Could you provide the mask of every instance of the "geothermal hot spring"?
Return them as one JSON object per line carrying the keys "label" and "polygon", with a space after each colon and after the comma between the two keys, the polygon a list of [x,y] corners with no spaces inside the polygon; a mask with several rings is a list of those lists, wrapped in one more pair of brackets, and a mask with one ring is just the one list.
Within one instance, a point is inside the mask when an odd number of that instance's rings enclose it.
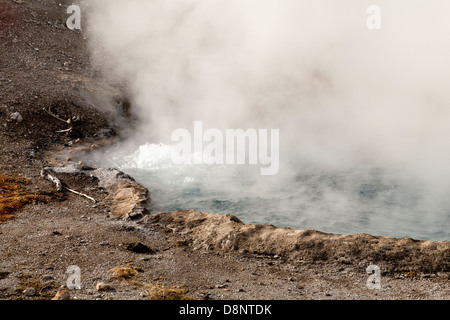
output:
{"label": "geothermal hot spring", "polygon": [[316,229],[327,232],[340,233],[362,233],[423,239],[444,240],[449,238],[448,224],[450,220],[450,199],[446,197],[439,198],[427,197],[427,190],[415,181],[403,175],[400,168],[361,167],[344,170],[325,171],[314,167],[301,167],[279,180],[272,181],[272,177],[260,177],[254,167],[246,166],[234,167],[210,165],[173,165],[171,158],[172,146],[148,143],[141,146],[132,154],[123,154],[120,144],[103,154],[94,155],[90,163],[118,168],[132,175],[139,182],[151,190],[153,203],[151,212],[164,212],[185,209],[193,209],[210,213],[230,213],[237,216],[246,223],[271,224],[299,229]]}
{"label": "geothermal hot spring", "polygon": [[[115,167],[131,175],[151,191],[153,213],[183,209],[193,209],[205,212],[234,214],[246,223],[270,224],[298,229],[311,229],[340,234],[367,233],[376,235],[434,240],[450,240],[450,38],[449,4],[444,1],[346,1],[340,4],[336,1],[206,0],[161,1],[151,0],[97,0],[90,2],[85,32],[90,40],[92,62],[110,82],[127,88],[138,124],[115,145],[91,154],[86,161],[94,166]],[[179,127],[192,132],[194,121],[202,121],[205,128],[223,132],[227,129],[276,129],[280,131],[279,143],[279,172],[266,176],[260,174],[261,165],[242,164],[238,165],[174,163],[172,154],[177,145],[170,137]],[[203,155],[193,149],[191,157],[197,158]]]}

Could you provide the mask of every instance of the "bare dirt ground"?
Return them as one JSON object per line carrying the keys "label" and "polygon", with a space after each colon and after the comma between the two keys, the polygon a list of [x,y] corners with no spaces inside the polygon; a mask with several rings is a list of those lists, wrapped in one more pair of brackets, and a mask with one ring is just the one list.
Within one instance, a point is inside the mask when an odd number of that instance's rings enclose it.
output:
{"label": "bare dirt ground", "polygon": [[[66,186],[97,199],[96,203],[87,198],[67,191],[57,192],[54,184],[40,176],[42,168],[74,164],[68,159],[74,151],[93,148],[114,139],[124,132],[118,120],[134,121],[122,107],[127,103],[122,91],[102,82],[97,72],[90,65],[84,33],[67,29],[65,25],[68,1],[37,0],[33,1],[0,0],[0,176],[0,209],[9,210],[0,226],[0,299],[7,300],[31,299],[35,300],[52,299],[71,276],[67,271],[69,266],[80,267],[81,288],[68,291],[70,299],[91,300],[101,299],[122,300],[185,298],[201,299],[274,299],[278,300],[323,299],[450,299],[450,242],[432,242],[359,235],[344,236],[324,234],[316,231],[297,231],[269,226],[244,225],[235,217],[224,215],[212,215],[189,211],[141,215],[126,219],[127,211],[134,210],[134,204],[142,204],[143,191],[126,176],[120,187],[104,184],[102,179],[92,174],[92,168],[79,164],[73,172],[56,174]],[[381,268],[381,289],[368,289],[366,268],[373,263]],[[69,125],[50,115],[44,108],[61,119],[73,119],[73,130],[59,133]]]}

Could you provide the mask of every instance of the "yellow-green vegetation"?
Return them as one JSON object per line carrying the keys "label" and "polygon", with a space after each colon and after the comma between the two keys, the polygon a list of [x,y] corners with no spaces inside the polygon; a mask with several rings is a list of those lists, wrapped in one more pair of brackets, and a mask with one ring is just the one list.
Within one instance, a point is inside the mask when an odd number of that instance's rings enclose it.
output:
{"label": "yellow-green vegetation", "polygon": [[26,194],[26,185],[29,184],[30,180],[26,178],[20,177],[14,177],[0,174],[0,224],[10,219],[13,219],[14,217],[13,213],[25,205],[30,203],[34,201],[48,201],[48,196],[44,195],[36,194]]}
{"label": "yellow-green vegetation", "polygon": [[185,300],[195,300],[188,292],[186,288],[182,286],[178,287],[172,286],[168,288],[158,283],[152,284],[146,284],[145,286],[146,288],[144,292],[145,296],[150,300],[178,300],[176,301]]}

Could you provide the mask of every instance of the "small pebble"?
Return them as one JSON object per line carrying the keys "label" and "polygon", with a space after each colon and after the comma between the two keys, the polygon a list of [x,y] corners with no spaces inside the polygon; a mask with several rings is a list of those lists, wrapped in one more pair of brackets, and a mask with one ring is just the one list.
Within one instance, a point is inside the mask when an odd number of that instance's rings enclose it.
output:
{"label": "small pebble", "polygon": [[36,293],[36,292],[35,288],[28,288],[24,290],[23,293],[25,295],[30,297],[35,295]]}
{"label": "small pebble", "polygon": [[12,120],[15,121],[19,123],[23,121],[23,117],[22,116],[19,112],[16,112],[12,114],[11,117]]}
{"label": "small pebble", "polygon": [[100,292],[103,291],[108,291],[114,289],[111,286],[102,282],[100,282],[96,284],[96,290]]}

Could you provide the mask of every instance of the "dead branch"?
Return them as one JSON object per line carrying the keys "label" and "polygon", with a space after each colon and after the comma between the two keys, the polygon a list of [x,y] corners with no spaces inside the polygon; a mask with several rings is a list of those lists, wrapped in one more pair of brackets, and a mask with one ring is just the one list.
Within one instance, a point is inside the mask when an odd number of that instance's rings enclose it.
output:
{"label": "dead branch", "polygon": [[82,196],[94,202],[95,203],[97,203],[97,201],[93,198],[87,195],[76,191],[66,187],[64,187],[64,189],[75,194]]}
{"label": "dead branch", "polygon": [[52,112],[50,108],[48,108],[48,110],[45,108],[43,108],[44,111],[51,116],[56,119],[67,124],[70,127],[66,130],[60,132],[68,132],[73,129],[72,120],[70,117],[68,120],[65,120],[59,117]]}
{"label": "dead branch", "polygon": [[56,185],[58,193],[59,191],[60,193],[63,189],[63,186],[61,181],[50,171],[45,169],[44,168],[41,172],[41,177],[48,180],[52,182]]}
{"label": "dead branch", "polygon": [[46,108],[43,108],[44,111],[46,111],[46,113],[58,120],[68,124],[70,124],[71,120],[72,119],[65,120],[59,117],[52,112],[51,111],[49,107],[48,111]]}
{"label": "dead branch", "polygon": [[56,133],[66,133],[70,132],[73,128],[70,128],[68,129],[56,131]]}
{"label": "dead branch", "polygon": [[56,177],[54,173],[49,170],[43,169],[41,172],[41,177],[42,177],[52,182],[56,185],[58,193],[59,192],[63,192],[61,191],[66,190],[73,193],[84,197],[94,202],[94,204],[98,202],[93,198],[85,194],[78,192],[67,187],[63,185],[61,181]]}

